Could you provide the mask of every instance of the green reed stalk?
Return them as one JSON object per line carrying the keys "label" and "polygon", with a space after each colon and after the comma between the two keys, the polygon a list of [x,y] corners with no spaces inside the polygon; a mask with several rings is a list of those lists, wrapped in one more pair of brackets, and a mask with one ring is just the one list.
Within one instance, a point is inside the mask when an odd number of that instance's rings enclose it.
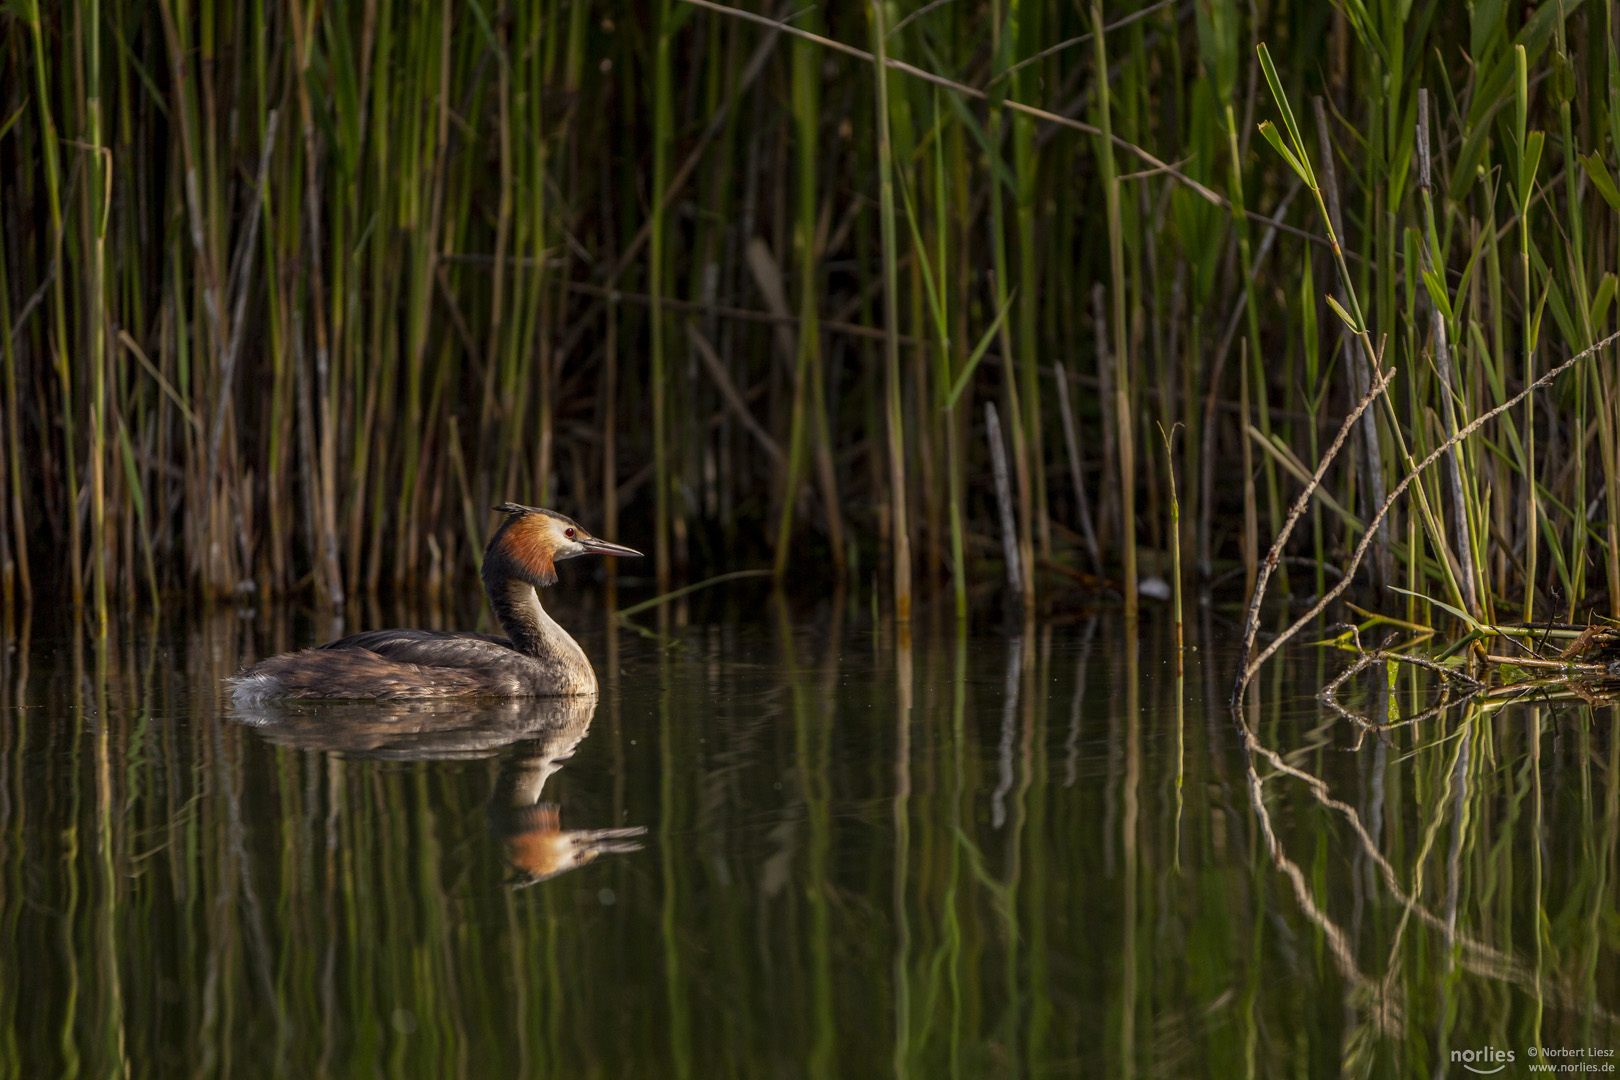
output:
{"label": "green reed stalk", "polygon": [[[538,338],[544,363],[538,421],[541,450],[539,485],[548,486],[558,443],[556,373],[561,363],[548,335],[550,321],[566,324],[570,319],[563,289],[567,275],[546,272],[549,247],[559,232],[573,227],[566,202],[555,204],[548,191],[550,175],[572,165],[572,187],[579,186],[580,163],[557,156],[580,141],[575,129],[577,104],[552,128],[545,127],[547,88],[560,81],[567,99],[577,101],[585,61],[584,38],[588,13],[584,5],[570,5],[568,31],[562,56],[558,58],[558,35],[550,31],[562,23],[561,5],[552,0],[544,12],[530,11],[519,23],[519,63],[529,80],[514,122],[520,147],[524,131],[538,129],[542,134],[536,154],[520,154],[527,209],[519,214],[519,238],[527,259],[520,265],[531,288],[525,306],[528,316],[518,348]],[[583,462],[575,462],[580,470],[573,498],[579,507],[585,506]],[[542,63],[531,55],[543,42]]]}
{"label": "green reed stalk", "polygon": [[[301,206],[306,199],[323,198],[327,205],[321,218],[330,234],[330,255],[321,263],[321,275],[330,274],[328,293],[312,298],[327,328],[327,383],[334,410],[341,415],[345,400],[343,372],[359,350],[355,343],[357,305],[355,301],[357,266],[352,251],[353,219],[358,215],[361,153],[360,92],[347,21],[327,15],[316,24],[329,52],[330,121],[325,194],[297,189],[290,206]],[[363,469],[372,446],[382,434],[373,427],[365,427],[363,445],[355,445],[342,487],[348,499],[363,502]],[[329,542],[336,543],[339,526],[335,504],[326,525]],[[401,546],[408,546],[411,523],[401,523],[394,533]],[[265,116],[261,138],[274,140],[274,130]],[[342,582],[342,575],[329,566],[327,574]],[[338,481],[334,450],[334,487]],[[261,102],[270,102],[261,86]],[[311,237],[308,244],[313,248],[317,238]],[[328,436],[335,448],[336,436]]]}
{"label": "green reed stalk", "polygon": [[304,148],[304,174],[301,195],[305,236],[304,258],[310,274],[309,291],[297,307],[312,314],[314,386],[305,374],[303,411],[312,491],[312,538],[317,566],[317,594],[328,604],[341,606],[344,596],[336,542],[336,476],[337,409],[332,388],[331,351],[326,312],[326,296],[322,252],[322,196],[315,111],[310,92],[310,71],[314,58],[314,28],[305,24],[305,15],[296,3],[290,10]]}
{"label": "green reed stalk", "polygon": [[[329,52],[329,85],[333,86],[326,220],[330,233],[330,295],[317,297],[329,329],[332,406],[341,423],[355,428],[341,479],[342,500],[334,500],[331,519],[327,524],[329,543],[337,544],[340,534],[349,553],[346,578],[338,573],[346,593],[360,591],[361,530],[355,519],[368,504],[369,474],[375,450],[387,451],[389,424],[353,420],[355,403],[365,401],[365,357],[379,367],[390,354],[380,346],[368,351],[362,339],[367,326],[362,313],[366,248],[377,246],[367,242],[364,203],[369,192],[364,169],[369,139],[388,145],[387,126],[392,115],[366,84],[375,46],[370,28],[362,27],[359,44],[354,41],[349,21],[328,11],[321,22]],[[399,520],[396,550],[402,555],[414,551],[413,537],[420,523],[413,517]],[[303,204],[294,187],[288,188],[292,207]],[[271,102],[269,90],[261,85],[260,101]],[[346,527],[339,521],[344,508],[350,518]],[[390,489],[409,490],[395,480]],[[339,436],[328,435],[335,450]],[[278,116],[273,110],[265,120]]]}
{"label": "green reed stalk", "polygon": [[[937,89],[932,98],[934,123],[935,233],[939,246],[937,295],[939,305],[936,389],[942,400],[954,381],[949,314],[950,280],[948,256],[950,228],[947,217],[946,166]],[[940,413],[947,453],[947,484],[953,590],[956,616],[959,622],[967,619],[967,577],[963,539],[962,500],[964,473],[960,443],[961,416],[954,403],[942,403]],[[961,124],[952,126],[959,136]],[[960,138],[953,145],[960,150]]]}
{"label": "green reed stalk", "polygon": [[[1562,238],[1566,246],[1566,275],[1571,326],[1564,331],[1572,349],[1579,352],[1596,339],[1596,328],[1591,324],[1592,300],[1588,286],[1585,247],[1585,219],[1580,191],[1581,172],[1577,167],[1577,142],[1571,106],[1575,91],[1572,61],[1566,45],[1566,16],[1557,20],[1551,91],[1558,104],[1558,117],[1563,151],[1566,206],[1566,224]],[[1574,462],[1571,494],[1569,498],[1572,536],[1566,561],[1570,572],[1566,598],[1568,618],[1573,618],[1575,607],[1585,595],[1589,528],[1586,520],[1587,484],[1588,377],[1576,380],[1572,447]]]}
{"label": "green reed stalk", "polygon": [[[450,102],[452,67],[451,3],[442,3],[440,35],[427,35],[425,21],[418,39],[414,71],[420,81],[420,100],[436,102],[432,127],[423,133],[422,160],[426,167],[415,183],[427,185],[420,194],[409,242],[409,259],[406,270],[409,318],[404,346],[404,437],[399,440],[403,457],[400,476],[388,488],[395,494],[394,571],[396,584],[402,583],[417,557],[418,518],[415,509],[420,496],[421,458],[429,407],[423,396],[432,392],[429,382],[430,316],[438,269],[438,242],[446,217],[446,202],[450,180]],[[497,226],[494,301],[491,308],[490,351],[486,362],[491,370],[499,369],[498,348],[502,310],[500,302],[505,236]],[[510,153],[502,148],[500,213],[509,215],[511,186]],[[505,88],[506,67],[495,44],[497,78]],[[425,142],[430,130],[431,144]]]}
{"label": "green reed stalk", "polygon": [[66,269],[64,261],[63,234],[64,230],[56,126],[51,112],[46,59],[38,0],[27,0],[23,13],[29,25],[35,65],[35,86],[40,124],[39,140],[45,169],[46,191],[50,211],[51,286],[51,298],[54,338],[49,346],[62,394],[61,414],[64,470],[70,497],[69,528],[69,549],[70,581],[75,607],[83,604],[84,594],[80,521],[77,511],[77,458],[71,372],[68,357],[70,346],[67,332]]}
{"label": "green reed stalk", "polygon": [[109,165],[110,153],[103,150],[101,90],[101,16],[99,0],[88,0],[80,10],[85,41],[86,138],[88,153],[86,194],[90,270],[88,320],[91,384],[90,504],[92,528],[93,573],[96,637],[105,638],[108,629],[107,576],[113,554],[108,545],[105,466],[107,397],[106,234],[113,182]]}
{"label": "green reed stalk", "polygon": [[[1254,595],[1259,572],[1258,507],[1253,477],[1252,440],[1243,439],[1242,469],[1243,526],[1241,555],[1244,572],[1244,595]],[[1247,428],[1252,410],[1250,372],[1248,360],[1249,341],[1245,337],[1240,344],[1242,365],[1239,370],[1239,413],[1242,425]]]}
{"label": "green reed stalk", "polygon": [[[6,617],[10,618],[20,601],[24,611],[34,606],[34,587],[28,565],[28,527],[23,522],[23,441],[18,435],[18,404],[16,400],[16,351],[11,344],[11,305],[6,286],[5,259],[0,259],[0,358],[5,359],[5,401],[0,406],[5,411],[6,451],[5,500],[6,526],[11,532],[6,538],[5,554],[9,561],[0,570],[3,580]],[[0,252],[5,248],[5,223],[0,222]]]}
{"label": "green reed stalk", "polygon": [[1121,553],[1123,564],[1124,607],[1127,620],[1135,620],[1138,610],[1138,576],[1136,554],[1134,435],[1130,404],[1131,358],[1126,311],[1122,218],[1113,146],[1107,53],[1101,0],[1091,0],[1090,8],[1096,78],[1097,112],[1101,133],[1098,139],[1099,172],[1105,198],[1113,306],[1114,371],[1115,377],[1113,409],[1117,428],[1121,518]]}
{"label": "green reed stalk", "polygon": [[[1514,175],[1518,203],[1521,277],[1523,289],[1523,371],[1526,385],[1534,380],[1534,353],[1540,317],[1540,303],[1532,310],[1530,211],[1544,138],[1543,132],[1527,132],[1528,103],[1527,55],[1523,45],[1514,45],[1515,80]],[[1523,586],[1522,618],[1527,623],[1533,621],[1537,575],[1538,534],[1540,530],[1540,520],[1535,453],[1535,416],[1536,400],[1532,395],[1524,403],[1523,459],[1525,568]]]}
{"label": "green reed stalk", "polygon": [[[1409,233],[1420,255],[1416,260],[1408,259],[1408,289],[1415,294],[1417,286],[1410,269],[1415,265],[1427,290],[1431,312],[1431,337],[1444,437],[1454,436],[1459,427],[1456,411],[1457,394],[1449,342],[1449,316],[1453,309],[1448,285],[1440,274],[1440,243],[1436,228],[1432,191],[1428,92],[1420,89],[1418,103],[1417,140],[1418,179],[1423,215],[1423,236]],[[1464,610],[1476,618],[1479,613],[1467,490],[1464,483],[1463,447],[1453,447],[1446,458],[1446,476],[1453,505],[1457,568]],[[1414,325],[1419,325],[1415,306],[1411,304]],[[1438,554],[1449,559],[1449,553],[1442,547]],[[1408,587],[1417,592],[1419,586],[1410,583]],[[1417,393],[1411,397],[1415,407]],[[1415,346],[1410,355],[1418,355]]]}
{"label": "green reed stalk", "polygon": [[649,314],[650,354],[650,401],[652,440],[654,503],[654,560],[658,591],[667,592],[670,585],[670,552],[669,461],[666,443],[666,363],[664,325],[661,302],[664,292],[665,248],[666,232],[663,193],[668,185],[669,144],[673,130],[671,38],[673,34],[671,0],[659,0],[657,8],[653,93],[654,116],[648,283],[651,306]]}
{"label": "green reed stalk", "polygon": [[[1329,386],[1320,369],[1320,343],[1317,324],[1317,298],[1312,259],[1308,253],[1302,260],[1299,299],[1301,318],[1303,354],[1303,388],[1308,416],[1306,425],[1309,461],[1320,461],[1318,421]],[[1314,596],[1322,596],[1326,588],[1325,574],[1326,558],[1322,520],[1321,499],[1313,499],[1311,506],[1312,548],[1314,559]]]}
{"label": "green reed stalk", "polygon": [[[1236,237],[1244,294],[1244,302],[1248,339],[1256,345],[1249,355],[1251,367],[1249,375],[1259,429],[1266,443],[1272,440],[1271,417],[1265,365],[1260,344],[1259,300],[1243,186],[1242,159],[1233,104],[1228,100],[1224,110],[1229,170],[1228,192]],[[1270,532],[1274,535],[1281,530],[1283,520],[1275,463],[1271,454],[1265,454],[1262,462],[1265,474],[1267,521]],[[1286,566],[1278,566],[1279,581],[1284,593],[1288,591]]]}
{"label": "green reed stalk", "polygon": [[[1039,182],[1040,159],[1035,142],[1036,122],[1029,116],[1020,112],[1012,117],[1013,170],[1016,183],[1015,211],[1019,249],[1019,273],[1020,297],[1016,360],[1023,408],[1021,417],[1029,493],[1021,491],[1020,520],[1021,541],[1025,544],[1025,563],[1033,580],[1033,547],[1038,541],[1041,557],[1050,559],[1052,550],[1045,475],[1039,380],[1039,340],[1037,334],[1038,273],[1037,268],[1037,201],[1043,193]],[[1007,41],[1011,60],[1021,52],[1035,52],[1041,42],[1041,4],[1027,0],[1008,0]],[[1015,101],[1027,98],[1029,87],[1041,69],[1037,66],[1016,71],[1008,78],[1008,92]],[[1007,363],[1012,365],[1016,355],[1008,354]]]}
{"label": "green reed stalk", "polygon": [[[1010,326],[1001,321],[999,330],[1001,351],[1008,374],[1004,381],[1012,446],[1012,466],[1016,484],[1020,529],[1013,541],[1019,550],[1020,596],[1026,610],[1033,608],[1035,593],[1033,542],[1027,527],[1033,518],[1029,510],[1033,503],[1024,412],[1035,404],[1024,401]],[[1005,310],[1012,297],[1011,271],[1008,257],[1005,188],[1016,194],[1016,180],[1010,176],[1001,155],[1008,110],[1004,109],[1004,83],[992,86],[985,149],[995,159],[990,186],[990,236],[995,300],[998,310]],[[998,2],[991,5],[992,51],[998,65],[1004,66],[1016,40]]]}
{"label": "green reed stalk", "polygon": [[[31,610],[33,593],[29,551],[29,537],[24,515],[22,464],[23,460],[18,385],[18,360],[13,339],[13,328],[6,259],[0,256],[0,357],[4,363],[3,400],[0,404],[5,416],[7,471],[6,495],[12,566],[0,567],[4,574],[5,604],[9,617],[18,599],[24,612]],[[4,218],[0,215],[0,254],[7,250]]]}
{"label": "green reed stalk", "polygon": [[938,255],[931,253],[918,219],[918,212],[905,184],[900,185],[913,247],[914,261],[922,287],[918,299],[927,301],[927,331],[932,336],[935,365],[933,416],[942,428],[947,451],[946,479],[953,585],[958,619],[966,619],[966,577],[963,559],[959,433],[957,405],[967,385],[965,380],[981,358],[989,339],[966,360],[963,377],[954,372],[949,293],[951,279],[948,262],[949,238],[944,191],[944,161],[942,120],[936,91],[933,101],[933,124],[927,141],[932,142],[935,208],[936,213],[932,228]]}
{"label": "green reed stalk", "polygon": [[896,620],[909,623],[912,603],[910,541],[908,524],[904,435],[899,364],[899,332],[898,261],[894,199],[894,185],[886,63],[885,0],[870,0],[871,24],[870,31],[874,57],[880,225],[884,274],[883,292],[885,317],[884,406],[888,446]]}
{"label": "green reed stalk", "polygon": [[1165,449],[1165,455],[1170,526],[1168,534],[1172,560],[1172,607],[1174,627],[1174,637],[1178,654],[1178,673],[1180,669],[1179,653],[1184,647],[1183,608],[1183,582],[1180,537],[1180,519],[1179,504],[1176,493],[1173,442],[1174,429],[1167,433],[1161,426],[1160,433]]}
{"label": "green reed stalk", "polygon": [[793,516],[807,457],[807,398],[817,365],[814,361],[819,352],[817,269],[815,247],[819,121],[819,72],[820,50],[804,39],[795,39],[792,45],[791,93],[798,159],[797,180],[797,216],[793,243],[799,255],[800,322],[798,326],[787,462],[781,492],[781,505],[775,549],[775,574],[779,581],[785,576],[789,558]]}
{"label": "green reed stalk", "polygon": [[[1312,192],[1333,251],[1348,304],[1348,310],[1328,293],[1327,301],[1359,341],[1375,370],[1380,367],[1369,329],[1327,206],[1291,109],[1265,44],[1260,44],[1257,49],[1262,69],[1275,102],[1281,112],[1288,138],[1288,146],[1271,121],[1262,122],[1259,130]],[[1447,549],[1443,531],[1429,504],[1422,483],[1412,486],[1413,497],[1431,543],[1442,553]],[[1410,471],[1414,464],[1388,394],[1384,394],[1383,403],[1401,459]],[[1458,607],[1463,605],[1460,587],[1450,561],[1442,556],[1440,565],[1450,598]]]}
{"label": "green reed stalk", "polygon": [[[1611,618],[1620,610],[1620,455],[1620,434],[1616,430],[1614,410],[1600,407],[1596,411],[1598,417],[1607,511],[1605,529],[1605,565]],[[1620,149],[1620,57],[1613,48],[1606,50],[1606,96],[1609,146],[1611,150]],[[1605,361],[1593,366],[1594,391],[1599,402],[1613,402],[1620,389],[1620,364],[1614,351],[1610,351]],[[1616,0],[1607,0],[1603,10],[1602,26],[1603,42],[1613,41],[1617,21]],[[1617,280],[1612,273],[1605,280],[1612,304]],[[1617,234],[1617,249],[1620,249],[1620,234]],[[1599,333],[1605,322],[1593,330]]]}

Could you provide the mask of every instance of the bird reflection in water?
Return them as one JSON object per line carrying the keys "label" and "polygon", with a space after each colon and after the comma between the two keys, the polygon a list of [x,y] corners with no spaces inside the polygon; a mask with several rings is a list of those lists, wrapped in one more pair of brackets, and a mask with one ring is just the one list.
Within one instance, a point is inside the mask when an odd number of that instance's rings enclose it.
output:
{"label": "bird reflection in water", "polygon": [[561,826],[559,805],[541,801],[541,790],[547,778],[559,768],[561,760],[573,752],[571,745],[559,756],[553,756],[549,745],[531,754],[514,754],[503,766],[489,810],[492,831],[501,843],[503,857],[513,873],[506,883],[518,887],[532,885],[574,869],[602,855],[639,851],[643,846],[632,838],[644,835],[647,828],[639,826],[590,830],[564,830]]}
{"label": "bird reflection in water", "polygon": [[644,826],[568,831],[561,827],[559,806],[542,801],[543,786],[588,734],[597,703],[594,697],[491,701],[471,710],[466,704],[435,700],[380,703],[290,701],[236,708],[232,718],[253,727],[272,744],[341,754],[345,757],[392,761],[469,760],[506,753],[488,809],[490,826],[512,875],[505,882],[516,887],[531,885],[573,870],[601,855],[640,851]]}

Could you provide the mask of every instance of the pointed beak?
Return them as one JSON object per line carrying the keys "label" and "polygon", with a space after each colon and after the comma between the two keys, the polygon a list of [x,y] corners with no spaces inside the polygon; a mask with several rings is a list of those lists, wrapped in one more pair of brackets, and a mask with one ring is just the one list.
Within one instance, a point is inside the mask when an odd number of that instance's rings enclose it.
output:
{"label": "pointed beak", "polygon": [[584,554],[589,554],[609,556],[640,557],[643,553],[629,547],[613,543],[593,537],[586,537],[577,541],[584,549]]}

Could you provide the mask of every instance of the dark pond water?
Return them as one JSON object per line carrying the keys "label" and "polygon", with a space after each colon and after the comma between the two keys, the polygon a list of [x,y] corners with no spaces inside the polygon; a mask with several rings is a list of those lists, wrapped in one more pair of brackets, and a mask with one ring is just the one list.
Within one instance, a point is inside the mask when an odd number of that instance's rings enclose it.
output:
{"label": "dark pond water", "polygon": [[[1410,723],[1434,690],[1375,668],[1344,691],[1345,705],[1391,727],[1369,734],[1314,699],[1344,658],[1302,646],[1267,668],[1241,724],[1224,708],[1235,628],[1206,615],[1179,679],[1166,626],[1149,619],[1136,637],[1111,617],[966,636],[922,623],[904,638],[856,606],[787,607],[750,592],[742,615],[666,627],[662,637],[567,613],[604,680],[595,704],[528,701],[433,709],[334,704],[243,714],[227,704],[219,682],[245,659],[323,639],[332,626],[242,613],[138,619],[115,626],[105,650],[68,630],[16,627],[0,662],[0,1076],[601,1076],[605,1077],[1418,1076],[1529,1072],[1532,1048],[1599,1051],[1620,1050],[1620,753],[1613,707],[1570,701],[1474,701]],[[434,626],[442,617],[391,611],[361,620]]]}

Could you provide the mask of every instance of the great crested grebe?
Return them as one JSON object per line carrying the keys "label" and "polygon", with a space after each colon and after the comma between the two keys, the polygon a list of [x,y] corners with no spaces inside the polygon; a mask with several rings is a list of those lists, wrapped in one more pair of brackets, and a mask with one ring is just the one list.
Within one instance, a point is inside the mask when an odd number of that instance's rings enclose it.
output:
{"label": "great crested grebe", "polygon": [[540,605],[537,589],[556,583],[555,562],[586,554],[639,556],[641,552],[593,537],[575,521],[553,511],[506,502],[493,509],[509,516],[487,544],[480,573],[492,608],[507,636],[409,629],[364,631],[315,648],[275,656],[248,668],[229,679],[239,706],[275,699],[373,699],[434,698],[483,695],[512,697],[585,695],[597,693],[596,675],[582,648]]}

